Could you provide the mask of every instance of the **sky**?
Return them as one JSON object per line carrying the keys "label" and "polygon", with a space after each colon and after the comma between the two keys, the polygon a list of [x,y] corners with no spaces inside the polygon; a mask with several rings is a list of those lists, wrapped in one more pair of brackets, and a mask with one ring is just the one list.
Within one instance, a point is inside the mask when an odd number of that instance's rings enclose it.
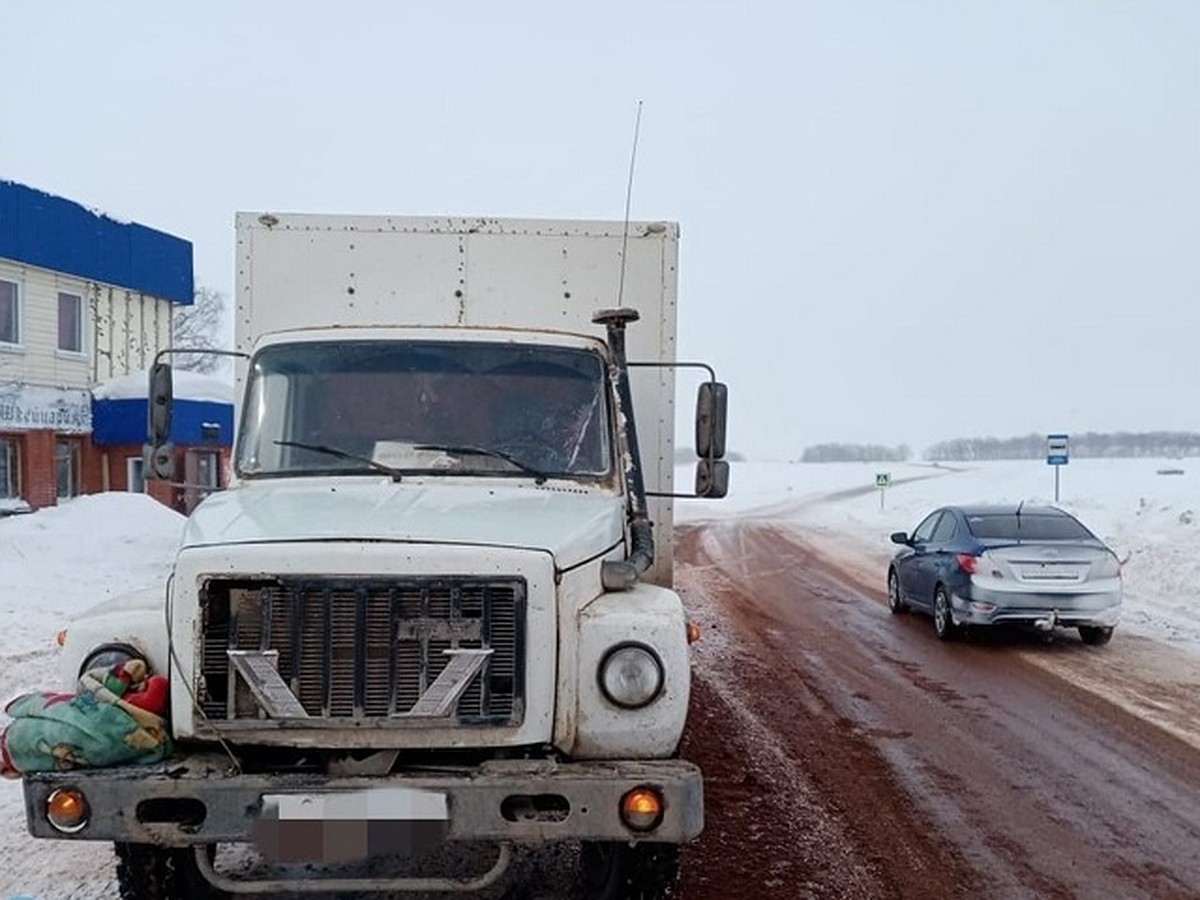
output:
{"label": "sky", "polygon": [[958,2],[729,2],[670,0],[592,4],[535,3],[245,2],[87,4],[62,0],[5,0],[0,80],[0,175],[192,240],[197,282],[233,296],[235,210],[621,219],[637,108],[643,102],[632,202],[632,218],[680,221],[680,356],[709,361],[730,388],[730,447],[758,459],[792,459],[813,443],[848,441],[923,446],[959,436],[1150,429],[1200,430],[1196,402],[1200,215],[1200,3],[1040,0]]}
{"label": "sky", "polygon": [[[183,517],[145,495],[116,492],[85,496],[31,514],[0,519],[0,622],[5,623],[0,650],[0,705],[26,691],[59,689],[58,652],[52,637],[78,613],[103,600],[162,583],[168,574],[184,523]],[[872,487],[876,467],[859,464],[796,464],[748,463],[737,466],[738,489],[727,500],[676,505],[681,519],[763,517],[803,525],[807,539],[830,538],[854,567],[877,576],[881,599],[891,530],[911,530],[932,507],[949,502],[1028,500],[1044,502],[1053,499],[1053,479],[1045,463],[1010,461],[954,469],[892,464],[893,483],[882,504]],[[1149,650],[1158,660],[1157,646],[1175,648],[1191,672],[1200,656],[1200,606],[1196,602],[1200,573],[1200,544],[1195,537],[1200,507],[1200,467],[1185,465],[1181,474],[1163,477],[1155,460],[1086,460],[1073,461],[1062,474],[1062,504],[1076,513],[1125,560],[1123,619],[1106,653],[1125,654],[1132,634],[1154,641]],[[65,854],[59,843],[32,839],[26,832],[20,781],[0,780],[0,897],[89,900],[116,896],[112,845],[87,841]],[[1155,712],[1149,705],[1134,714],[1153,719]]]}

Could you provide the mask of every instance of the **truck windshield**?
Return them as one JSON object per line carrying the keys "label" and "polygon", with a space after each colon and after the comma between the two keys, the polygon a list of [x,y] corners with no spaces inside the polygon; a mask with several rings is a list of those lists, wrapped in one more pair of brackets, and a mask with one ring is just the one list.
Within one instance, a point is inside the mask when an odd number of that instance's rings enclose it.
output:
{"label": "truck windshield", "polygon": [[237,456],[239,473],[245,476],[380,472],[478,474],[546,477],[606,476],[612,468],[604,359],[595,352],[571,348],[466,342],[348,340],[271,345],[252,359]]}

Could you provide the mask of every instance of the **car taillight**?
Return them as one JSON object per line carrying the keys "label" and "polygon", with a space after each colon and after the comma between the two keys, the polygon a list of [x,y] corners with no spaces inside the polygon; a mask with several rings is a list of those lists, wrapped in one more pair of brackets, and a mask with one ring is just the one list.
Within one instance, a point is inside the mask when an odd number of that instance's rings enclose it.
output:
{"label": "car taillight", "polygon": [[973,555],[960,553],[956,555],[956,559],[959,566],[966,574],[975,574],[979,563],[979,557]]}

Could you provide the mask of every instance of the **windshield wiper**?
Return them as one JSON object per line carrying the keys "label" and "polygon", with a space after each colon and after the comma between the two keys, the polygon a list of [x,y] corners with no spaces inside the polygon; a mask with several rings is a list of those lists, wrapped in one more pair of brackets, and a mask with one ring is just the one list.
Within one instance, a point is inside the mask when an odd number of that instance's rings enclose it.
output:
{"label": "windshield wiper", "polygon": [[530,466],[508,453],[497,449],[463,445],[423,444],[415,445],[414,449],[421,450],[439,451],[452,455],[474,455],[495,458],[507,462],[526,474],[533,476],[536,484],[542,484],[547,480],[548,475]]}
{"label": "windshield wiper", "polygon": [[384,473],[390,476],[394,482],[401,482],[402,471],[386,465],[368,457],[352,453],[338,448],[325,445],[285,440],[273,440],[274,445],[308,450],[333,456],[337,458],[363,463],[373,469]]}

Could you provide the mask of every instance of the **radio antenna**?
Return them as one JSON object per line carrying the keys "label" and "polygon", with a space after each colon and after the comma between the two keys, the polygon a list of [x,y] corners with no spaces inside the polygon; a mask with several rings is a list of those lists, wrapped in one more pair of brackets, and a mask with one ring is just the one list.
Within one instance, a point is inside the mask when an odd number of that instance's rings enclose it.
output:
{"label": "radio antenna", "polygon": [[629,168],[626,199],[625,204],[621,251],[621,263],[619,277],[618,299],[617,308],[623,307],[623,293],[626,265],[626,256],[630,217],[632,191],[641,115],[643,102],[639,99],[637,106],[633,139]]}

